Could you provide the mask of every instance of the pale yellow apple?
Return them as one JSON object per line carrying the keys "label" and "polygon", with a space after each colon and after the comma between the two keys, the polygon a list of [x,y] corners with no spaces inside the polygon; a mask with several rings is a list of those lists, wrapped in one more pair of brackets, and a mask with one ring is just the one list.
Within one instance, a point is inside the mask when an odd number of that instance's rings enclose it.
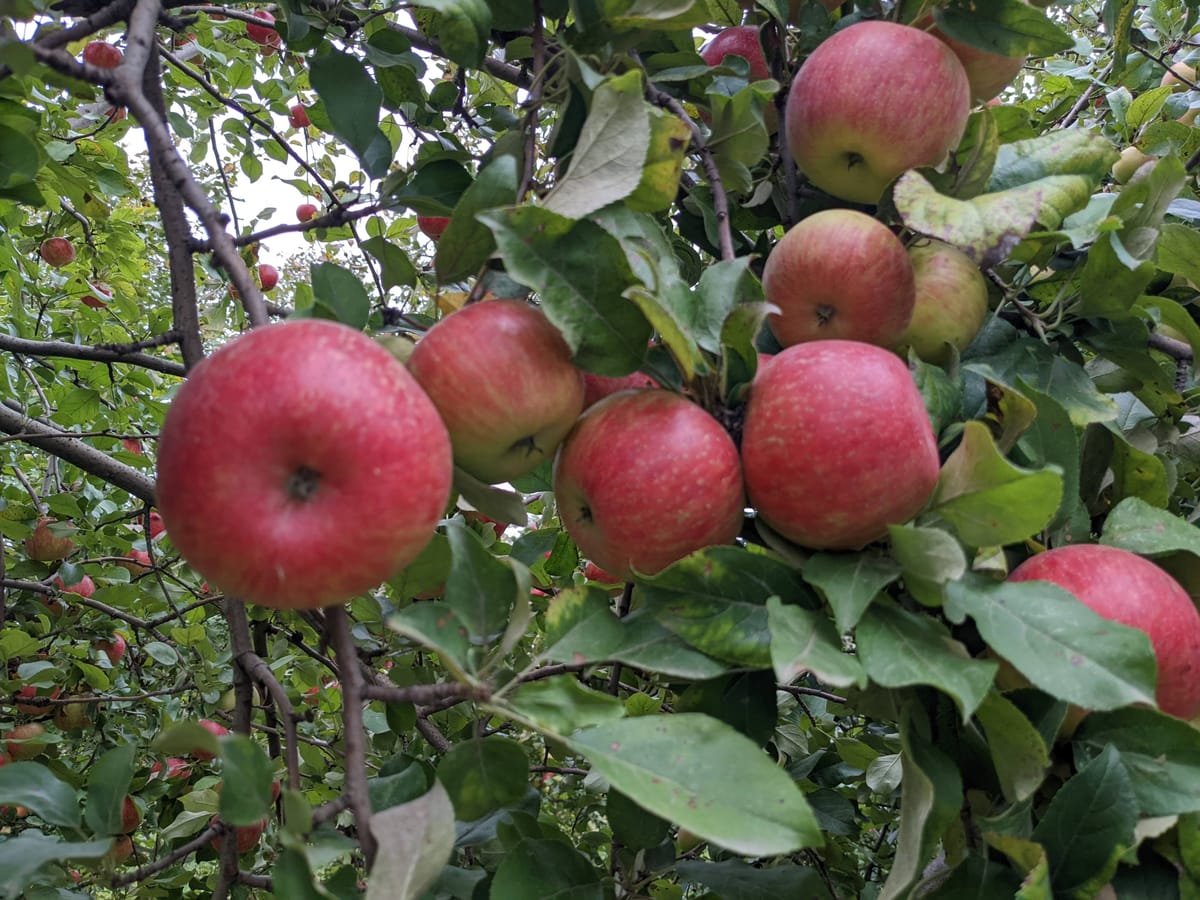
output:
{"label": "pale yellow apple", "polygon": [[1164,73],[1160,82],[1160,86],[1171,86],[1179,90],[1185,90],[1190,87],[1185,81],[1195,85],[1197,81],[1197,70],[1192,66],[1183,62],[1177,62],[1171,66],[1170,71]]}
{"label": "pale yellow apple", "polygon": [[1119,160],[1112,167],[1112,175],[1118,184],[1127,184],[1141,166],[1154,159],[1134,146],[1126,147],[1121,153]]}
{"label": "pale yellow apple", "polygon": [[988,313],[988,294],[986,280],[974,262],[957,248],[937,240],[926,240],[909,247],[907,252],[913,267],[916,290],[916,301],[911,321],[901,340],[898,350],[905,355],[910,347],[922,360],[939,365],[946,365],[953,356],[952,346],[961,352],[972,341],[983,325]]}

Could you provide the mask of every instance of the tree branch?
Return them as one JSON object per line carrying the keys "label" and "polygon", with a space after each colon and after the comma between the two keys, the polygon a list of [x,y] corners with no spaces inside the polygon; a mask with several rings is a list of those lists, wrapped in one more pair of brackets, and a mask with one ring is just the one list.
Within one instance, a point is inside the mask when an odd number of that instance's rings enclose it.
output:
{"label": "tree branch", "polygon": [[181,376],[186,372],[184,366],[177,362],[163,359],[137,351],[126,352],[119,348],[99,346],[89,346],[59,341],[42,341],[23,339],[0,333],[0,350],[41,358],[48,357],[133,365],[170,375]]}

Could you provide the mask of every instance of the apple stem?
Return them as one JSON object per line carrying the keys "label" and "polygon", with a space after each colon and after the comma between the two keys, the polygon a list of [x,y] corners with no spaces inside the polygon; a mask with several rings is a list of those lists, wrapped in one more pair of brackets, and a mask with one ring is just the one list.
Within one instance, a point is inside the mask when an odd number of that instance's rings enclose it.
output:
{"label": "apple stem", "polygon": [[301,466],[292,473],[288,480],[287,487],[287,494],[293,499],[305,502],[310,500],[315,494],[319,486],[321,478],[321,473],[306,466]]}

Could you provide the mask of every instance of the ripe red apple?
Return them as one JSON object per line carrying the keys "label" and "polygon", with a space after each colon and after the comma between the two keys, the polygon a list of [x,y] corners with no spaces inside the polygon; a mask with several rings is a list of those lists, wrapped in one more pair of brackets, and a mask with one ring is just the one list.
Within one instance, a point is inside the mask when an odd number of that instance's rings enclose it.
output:
{"label": "ripe red apple", "polygon": [[932,25],[932,17],[927,17],[915,24],[919,28],[927,28],[928,32],[946,44],[959,60],[967,75],[973,102],[983,103],[996,97],[1015,79],[1026,61],[1026,57],[1011,57],[982,50],[951,38]]}
{"label": "ripe red apple", "polygon": [[28,723],[12,727],[5,736],[7,752],[13,761],[20,761],[33,759],[45,752],[50,744],[44,740],[39,740],[47,731],[41,723]]}
{"label": "ripe red apple", "polygon": [[621,579],[615,577],[606,572],[590,560],[585,562],[583,567],[582,572],[586,580],[609,584],[622,584]]}
{"label": "ripe red apple", "polygon": [[465,306],[442,319],[418,342],[409,359],[408,368],[436,406],[450,434],[456,464],[476,478],[489,483],[506,482],[528,472],[551,457],[581,411],[583,400],[583,376],[571,361],[571,351],[562,336],[540,310],[520,300],[492,300]]}
{"label": "ripe red apple", "polygon": [[82,297],[80,302],[84,305],[94,309],[102,309],[108,307],[108,302],[112,297],[112,290],[97,283],[92,283],[90,286],[94,293],[87,294]]}
{"label": "ripe red apple", "polygon": [[635,372],[625,376],[606,376],[585,372],[583,376],[584,380],[584,394],[583,409],[587,409],[603,398],[623,390],[642,388],[659,388],[658,382],[650,376],[640,372]]}
{"label": "ripe red apple", "polygon": [[[91,725],[93,702],[72,702],[56,706],[53,718],[54,724],[61,730],[65,732],[79,732]],[[87,698],[81,696],[65,698],[83,701]]]}
{"label": "ripe red apple", "polygon": [[275,267],[269,264],[261,264],[258,268],[259,280],[263,291],[270,291],[274,289],[278,282],[279,278],[279,272]]}
{"label": "ripe red apple", "polygon": [[818,341],[785,348],[758,371],[747,403],[742,438],[742,459],[750,501],[768,526],[796,543],[812,549],[857,549],[885,535],[889,524],[907,522],[924,506],[938,481],[939,461],[935,438],[923,402],[905,364],[891,352],[862,342]]}
{"label": "ripe red apple", "polygon": [[116,561],[116,564],[128,570],[131,574],[136,575],[144,574],[152,570],[154,564],[153,560],[147,551],[135,548],[130,550],[129,554],[125,558]]}
{"label": "ripe red apple", "polygon": [[[970,84],[959,60],[945,44],[921,30],[884,21],[863,21],[834,33],[807,58],[791,84],[786,111],[789,144],[798,166],[814,185],[836,197],[858,203],[876,204],[889,184],[908,169],[940,164],[963,136],[970,110]],[[879,72],[887,72],[886,87],[879,82]]]}
{"label": "ripe red apple", "polygon": [[42,242],[39,251],[41,258],[49,265],[56,268],[61,268],[71,263],[76,257],[75,249],[70,240],[64,237],[53,237]]}
{"label": "ripe red apple", "polygon": [[[53,709],[48,705],[42,705],[17,702],[15,705],[18,711],[27,715],[38,716],[49,716]],[[17,699],[32,699],[38,696],[38,688],[33,685],[25,685],[17,690]],[[45,699],[55,699],[61,694],[61,688],[55,687],[46,695]]]}
{"label": "ripe red apple", "polygon": [[1059,547],[1033,556],[1017,567],[1009,576],[1009,581],[1049,581],[1067,590],[1100,616],[1144,631],[1150,638],[1158,662],[1157,701],[1163,711],[1185,720],[1200,714],[1200,613],[1186,591],[1169,575],[1153,563],[1129,551],[1105,545],[1079,544]]}
{"label": "ripe red apple", "polygon": [[743,525],[744,495],[737,449],[727,431],[706,411],[681,395],[665,390],[637,390],[611,395],[582,415],[558,452],[554,469],[554,488],[563,525],[586,557],[614,577],[632,581],[634,571],[652,575],[692,552],[710,545],[732,543]]}
{"label": "ripe red apple", "polygon": [[121,833],[127,835],[136,831],[141,821],[141,815],[132,796],[127,795],[124,800],[122,810]]}
{"label": "ripe red apple", "polygon": [[125,638],[120,632],[114,632],[111,640],[99,640],[93,643],[93,647],[100,653],[105,654],[112,666],[118,665],[126,654],[128,646]]}
{"label": "ripe red apple", "polygon": [[445,216],[431,216],[417,215],[417,224],[420,231],[433,241],[439,240],[450,223],[450,218]]}
{"label": "ripe red apple", "polygon": [[318,207],[311,203],[304,203],[297,206],[296,215],[299,222],[307,222],[317,217],[319,213]]}
{"label": "ripe red apple", "polygon": [[72,593],[84,598],[89,598],[95,593],[95,585],[93,581],[89,576],[85,575],[76,583],[72,585],[65,585],[64,581],[60,576],[56,575],[54,579],[54,583],[60,591],[67,593]]}
{"label": "ripe red apple", "polygon": [[160,513],[156,511],[151,511],[148,516],[148,521],[145,515],[142,520],[142,527],[148,529],[151,540],[155,539],[166,531],[165,524]]}
{"label": "ripe red apple", "polygon": [[[229,729],[212,720],[204,719],[200,719],[198,724],[219,739],[220,737],[230,733]],[[195,759],[205,761],[214,759],[214,754],[202,749],[194,749],[190,755]]]}
{"label": "ripe red apple", "polygon": [[308,115],[306,107],[302,104],[298,103],[290,107],[288,118],[289,124],[294,128],[306,128],[311,125],[311,121]]}
{"label": "ripe red apple", "polygon": [[173,400],[162,428],[158,459],[157,504],[176,548],[199,573],[244,600],[277,608],[314,608],[341,603],[380,584],[415,559],[431,538],[449,497],[452,474],[450,441],[436,410],[408,372],[381,346],[353,328],[326,320],[308,319],[258,328],[232,341],[195,367]]}
{"label": "ripe red apple", "polygon": [[491,526],[497,538],[502,537],[509,524],[509,523],[498,520],[483,514],[476,510],[463,510],[464,520],[482,523]]}
{"label": "ripe red apple", "polygon": [[860,341],[893,348],[911,321],[915,300],[914,273],[903,244],[885,225],[864,213],[843,209],[829,209],[810,215],[787,232],[769,255],[762,277],[765,300],[778,306],[782,312],[769,316],[771,330],[785,347],[805,341],[834,338]]}
{"label": "ripe red apple", "polygon": [[109,851],[108,855],[112,862],[119,864],[127,860],[132,856],[134,848],[132,841],[129,835],[121,835],[116,837],[112,846]]}
{"label": "ripe red apple", "polygon": [[128,438],[123,438],[121,442],[123,449],[127,452],[138,455],[144,455],[143,448],[140,439]]}
{"label": "ripe red apple", "polygon": [[[31,560],[52,561],[64,559],[74,551],[76,545],[69,537],[57,535],[53,527],[58,524],[56,519],[43,517],[38,520],[33,532],[24,542],[25,552]],[[66,530],[64,525],[59,531]]]}
{"label": "ripe red apple", "polygon": [[179,757],[168,757],[165,763],[156,760],[152,765],[150,771],[150,779],[163,778],[167,780],[184,780],[190,777],[191,769],[187,761]]}
{"label": "ripe red apple", "polygon": [[709,66],[715,66],[721,63],[725,56],[729,55],[743,57],[749,64],[749,72],[751,80],[771,79],[771,72],[759,39],[759,33],[756,27],[744,25],[724,29],[701,48],[699,54]]}
{"label": "ripe red apple", "polygon": [[82,55],[83,61],[100,68],[111,69],[119,65],[123,58],[123,54],[116,46],[101,40],[94,40],[85,45]]}
{"label": "ripe red apple", "polygon": [[912,245],[907,249],[915,277],[916,301],[911,321],[897,348],[905,356],[908,348],[913,349],[922,360],[944,366],[952,357],[951,345],[961,352],[972,341],[985,322],[989,310],[987,283],[977,265],[959,249],[940,241],[929,239]]}
{"label": "ripe red apple", "polygon": [[[246,826],[239,826],[234,829],[236,836],[236,843],[238,855],[246,854],[257,845],[267,825],[268,820],[264,818],[261,822]],[[219,853],[222,848],[223,844],[222,835],[217,834],[212,839],[211,844]],[[219,816],[214,815],[210,820],[210,825],[216,825],[219,821]]]}
{"label": "ripe red apple", "polygon": [[[247,23],[245,27],[247,36],[262,47],[272,51],[281,45],[281,39],[277,31],[272,27]],[[259,9],[251,14],[264,22],[273,24],[276,18],[268,11]]]}

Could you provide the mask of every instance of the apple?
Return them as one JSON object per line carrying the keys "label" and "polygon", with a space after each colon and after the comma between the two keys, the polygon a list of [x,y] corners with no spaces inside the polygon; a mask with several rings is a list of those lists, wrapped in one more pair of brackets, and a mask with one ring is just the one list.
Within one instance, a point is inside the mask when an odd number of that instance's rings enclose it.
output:
{"label": "apple", "polygon": [[[837,32],[820,44],[802,65],[789,90],[786,112],[789,145],[799,167],[815,186],[838,198],[864,204],[876,204],[889,184],[909,168],[939,165],[962,138],[970,111],[971,91],[967,76],[956,55],[942,42],[922,30],[884,21],[862,21]],[[881,72],[887,73],[886,87],[878,80]]]}
{"label": "apple", "polygon": [[63,580],[60,576],[56,575],[54,579],[54,583],[60,591],[67,593],[72,593],[84,598],[89,598],[95,593],[95,585],[92,579],[88,575],[83,575],[79,582],[72,585],[65,585]]}
{"label": "apple", "polygon": [[751,80],[764,80],[772,77],[759,37],[758,27],[743,25],[724,29],[700,49],[699,54],[709,66],[719,65],[727,55],[738,56],[749,62],[749,72]]}
{"label": "apple", "polygon": [[762,276],[765,299],[781,310],[768,316],[772,331],[783,346],[814,340],[836,338],[894,347],[910,323],[915,303],[914,272],[903,244],[885,225],[864,213],[843,209],[828,209],[809,216],[790,229],[769,254]]}
{"label": "apple", "polygon": [[109,107],[104,114],[104,117],[109,120],[109,125],[113,122],[124,120],[128,116],[128,111],[126,107],[122,106],[120,107]]}
{"label": "apple", "polygon": [[[238,855],[246,854],[257,845],[267,825],[268,821],[265,817],[262,821],[248,826],[238,826],[234,829],[236,836],[236,843]],[[223,845],[222,835],[218,834],[212,838],[211,844],[219,853]],[[210,820],[210,827],[220,823],[219,816],[215,815]],[[224,826],[228,829],[233,826]]]}
{"label": "apple", "polygon": [[920,511],[934,490],[940,472],[936,440],[920,394],[905,364],[893,352],[859,342],[832,340],[805,343],[785,348],[758,371],[747,402],[742,437],[742,459],[749,499],[767,525],[796,544],[813,549],[858,549],[886,534],[888,525],[903,523]]}
{"label": "apple", "polygon": [[929,33],[946,44],[959,60],[967,75],[973,102],[984,103],[996,97],[1016,78],[1028,57],[1011,57],[985,51],[953,39],[932,25],[932,17],[926,17],[916,23],[915,27],[926,29]]}
{"label": "apple", "polygon": [[554,465],[553,485],[563,525],[585,556],[610,575],[623,581],[632,580],[634,571],[652,576],[693,551],[712,545],[731,543],[741,530],[744,517],[744,494],[737,448],[723,426],[705,410],[679,394],[664,390],[634,390],[611,395],[584,413],[561,446]]}
{"label": "apple", "polygon": [[585,562],[582,571],[584,578],[589,581],[593,581],[608,584],[622,584],[621,579],[615,577],[606,572],[590,560]]}
{"label": "apple", "polygon": [[55,725],[64,732],[79,732],[91,725],[92,721],[91,707],[95,705],[91,702],[89,697],[76,696],[65,698],[78,701],[88,700],[90,702],[79,702],[65,703],[57,706],[54,712],[53,720]]}
{"label": "apple", "polygon": [[125,637],[119,632],[114,632],[111,639],[94,641],[93,646],[96,651],[105,655],[112,666],[118,665],[126,654],[128,647]]}
{"label": "apple", "polygon": [[[268,55],[281,45],[281,37],[274,28],[250,23],[246,23],[245,29],[248,37],[261,46]],[[268,11],[259,9],[251,13],[254,17],[272,25],[275,21],[273,14]]]}
{"label": "apple", "polygon": [[108,858],[114,863],[121,863],[127,860],[132,856],[134,848],[132,840],[129,835],[125,834],[116,837],[108,853]]}
{"label": "apple", "polygon": [[140,439],[130,438],[124,438],[121,440],[122,448],[127,452],[138,455],[144,455],[143,448]]}
{"label": "apple", "polygon": [[1195,106],[1188,109],[1183,115],[1179,117],[1177,121],[1189,126],[1194,126],[1200,113],[1200,106]]}
{"label": "apple", "polygon": [[479,523],[491,526],[495,534],[496,538],[501,538],[508,527],[509,523],[497,520],[476,510],[463,510],[463,516],[465,520]]}
{"label": "apple", "polygon": [[184,780],[190,777],[191,769],[187,761],[179,757],[168,757],[165,762],[155,761],[152,765],[150,771],[150,779],[161,778],[168,780]]}
{"label": "apple", "polygon": [[451,218],[444,216],[433,216],[417,215],[417,223],[419,230],[429,238],[435,242],[439,240],[449,225]]}
{"label": "apple", "polygon": [[298,103],[290,107],[288,117],[289,124],[294,128],[306,128],[311,125],[311,121],[308,115],[306,107],[302,104]]}
{"label": "apple", "polygon": [[915,275],[916,301],[911,322],[900,341],[898,349],[905,356],[910,347],[922,360],[939,365],[946,365],[952,358],[951,346],[962,352],[982,327],[988,314],[988,292],[986,280],[974,262],[957,248],[937,240],[927,239],[910,246],[907,251]]}
{"label": "apple", "polygon": [[1115,181],[1119,184],[1128,184],[1140,168],[1147,163],[1155,160],[1157,158],[1148,155],[1135,146],[1130,146],[1122,150],[1118,161],[1113,164],[1111,172]]}
{"label": "apple", "polygon": [[[43,705],[17,702],[15,705],[18,711],[27,715],[38,716],[48,716],[51,712],[51,707],[47,704]],[[26,685],[17,690],[17,699],[32,699],[38,697],[38,688],[33,685]],[[43,699],[55,699],[61,694],[61,688],[56,687]]]}
{"label": "apple", "polygon": [[122,808],[121,834],[127,835],[136,831],[141,821],[141,815],[132,796],[126,795]]}
{"label": "apple", "polygon": [[275,267],[269,264],[262,264],[257,268],[262,291],[272,291],[276,286],[279,279],[279,272]]}
{"label": "apple", "polygon": [[1169,575],[1153,563],[1127,550],[1105,545],[1075,544],[1055,548],[1028,558],[1009,575],[1009,582],[1048,581],[1068,591],[1103,618],[1140,629],[1148,635],[1153,646],[1158,665],[1156,699],[1161,710],[1185,720],[1200,714],[1200,612],[1185,590]]}
{"label": "apple", "polygon": [[65,559],[75,550],[75,543],[68,537],[59,535],[55,532],[65,530],[65,525],[57,529],[53,527],[60,524],[54,518],[42,517],[38,521],[32,534],[24,540],[24,547],[29,559],[40,561],[53,561]]}
{"label": "apple", "polygon": [[76,257],[76,251],[70,240],[64,237],[52,237],[42,242],[39,249],[40,256],[47,264],[55,268],[61,268],[71,263]]}
{"label": "apple", "polygon": [[14,726],[6,735],[6,750],[13,761],[20,761],[33,759],[45,752],[49,745],[47,741],[38,739],[45,734],[46,728],[37,722]]}
{"label": "apple", "polygon": [[84,305],[94,309],[102,309],[108,307],[108,302],[112,297],[112,290],[96,283],[89,285],[94,293],[87,294],[82,297],[80,302]]}
{"label": "apple", "polygon": [[407,366],[437,408],[449,432],[456,464],[474,477],[488,483],[507,482],[536,468],[543,460],[550,459],[580,413],[583,403],[583,377],[571,361],[571,351],[560,332],[539,309],[519,300],[501,299],[469,304],[441,319],[416,343]]}
{"label": "apple", "polygon": [[142,527],[148,530],[151,540],[166,532],[165,524],[160,513],[156,511],[150,511],[148,517],[144,516],[142,519]]}
{"label": "apple", "polygon": [[[206,719],[200,719],[198,724],[219,739],[221,737],[230,733],[229,729],[219,723]],[[214,759],[214,755],[208,751],[203,749],[195,749],[190,753],[194,759],[205,761]]]}
{"label": "apple", "polygon": [[117,67],[123,59],[123,55],[119,48],[102,40],[94,40],[85,45],[82,56],[84,62],[100,68],[109,69]]}
{"label": "apple", "polygon": [[642,388],[656,388],[660,386],[658,382],[650,376],[640,372],[636,372],[623,376],[605,376],[585,371],[583,375],[584,381],[584,393],[583,408],[586,410],[603,398],[623,390]]}
{"label": "apple", "polygon": [[154,564],[153,560],[147,551],[135,548],[131,550],[127,556],[122,559],[116,561],[116,564],[124,568],[134,575],[142,575],[152,570]]}
{"label": "apple", "polygon": [[319,212],[318,207],[311,203],[305,203],[299,205],[296,210],[296,216],[299,222],[307,222],[317,217]]}
{"label": "apple", "polygon": [[272,608],[317,608],[341,603],[380,584],[415,559],[431,539],[450,494],[452,471],[451,442],[434,406],[408,372],[384,348],[356,329],[327,320],[305,319],[257,328],[231,341],[194,367],[172,402],[162,426],[158,459],[156,501],[176,549],[202,576],[220,584],[228,594]]}
{"label": "apple", "polygon": [[1176,62],[1171,66],[1169,71],[1165,72],[1160,81],[1160,86],[1170,86],[1177,90],[1189,90],[1190,86],[1197,83],[1197,70],[1192,66],[1184,62]]}

